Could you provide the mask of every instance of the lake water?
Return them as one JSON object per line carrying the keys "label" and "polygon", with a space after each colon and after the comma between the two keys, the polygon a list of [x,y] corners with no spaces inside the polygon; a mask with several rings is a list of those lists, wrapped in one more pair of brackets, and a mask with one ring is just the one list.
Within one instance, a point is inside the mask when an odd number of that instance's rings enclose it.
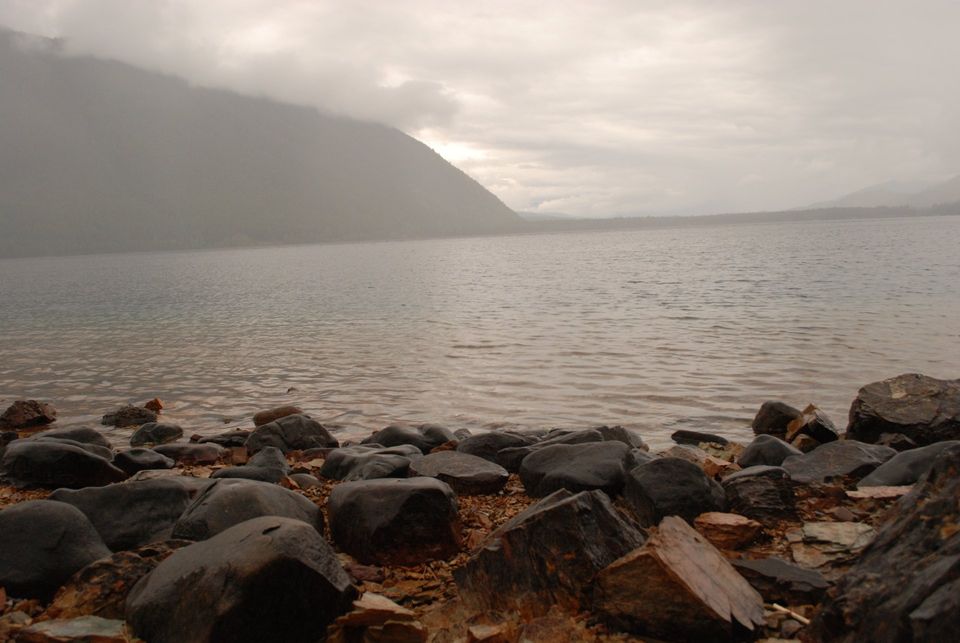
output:
{"label": "lake water", "polygon": [[[960,377],[960,217],[749,225],[231,250],[0,260],[0,405],[25,396],[52,401],[60,412],[60,426],[90,423],[121,404],[159,397],[169,406],[164,415],[191,433],[211,434],[249,424],[253,412],[281,404],[296,403],[318,419],[340,423],[339,438],[360,436],[396,420],[443,423],[453,428],[586,426],[601,423],[635,426],[655,446],[667,444],[672,431],[686,427],[746,439],[753,414],[765,399],[778,398],[798,406],[815,401],[843,429],[849,405],[861,385],[912,370],[939,377]],[[111,430],[118,443],[131,434],[128,430]]]}

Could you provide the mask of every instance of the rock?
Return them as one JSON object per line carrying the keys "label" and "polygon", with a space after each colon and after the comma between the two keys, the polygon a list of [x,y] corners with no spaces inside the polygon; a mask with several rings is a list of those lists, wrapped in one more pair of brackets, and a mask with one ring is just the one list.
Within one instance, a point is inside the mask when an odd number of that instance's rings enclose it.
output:
{"label": "rock", "polygon": [[875,444],[883,433],[898,433],[904,435],[916,444],[922,446],[945,440],[960,440],[960,379],[942,380],[918,374],[905,374],[886,380],[872,383],[860,389],[850,409],[846,438]]}
{"label": "rock", "polygon": [[520,478],[528,495],[535,497],[547,496],[560,489],[576,492],[600,489],[612,497],[622,492],[627,471],[637,464],[632,455],[630,446],[618,441],[574,445],[557,444],[535,450],[522,461],[519,472]]}
{"label": "rock", "polygon": [[800,435],[808,435],[821,444],[827,443],[839,439],[838,432],[833,422],[815,405],[810,404],[803,411],[801,416],[791,421],[787,428],[786,441],[791,442]]}
{"label": "rock", "polygon": [[153,643],[183,643],[222,641],[259,643],[265,641],[311,642],[323,639],[327,626],[348,609],[357,592],[327,542],[313,527],[297,520],[271,516],[244,521],[208,540],[177,550],[134,587],[126,602],[126,619],[137,636]]}
{"label": "rock", "polygon": [[592,429],[600,433],[603,441],[614,441],[621,442],[633,449],[639,449],[643,451],[649,451],[649,447],[645,443],[640,435],[637,431],[620,426],[608,426],[604,425],[595,427]]}
{"label": "rock", "polygon": [[726,445],[729,441],[725,438],[718,435],[688,430],[678,430],[671,435],[671,439],[678,444],[681,444],[697,446],[702,443],[712,443],[722,445]]}
{"label": "rock", "polygon": [[285,453],[292,450],[304,450],[312,448],[338,447],[339,443],[328,431],[324,426],[305,415],[288,415],[257,427],[249,436],[246,443],[247,448],[250,453],[254,453],[266,446],[275,446]]}
{"label": "rock", "polygon": [[668,515],[644,545],[610,564],[597,575],[595,608],[613,624],[630,632],[673,640],[738,640],[764,626],[763,599],[709,542],[678,517]]}
{"label": "rock", "polygon": [[402,424],[394,424],[376,432],[361,442],[361,444],[377,444],[387,447],[403,445],[414,445],[424,454],[428,454],[432,449],[455,439],[454,434],[447,428],[433,424],[424,424],[416,427]]}
{"label": "rock", "polygon": [[128,476],[122,470],[114,466],[105,458],[95,455],[80,447],[55,441],[37,441],[31,439],[15,441],[8,446],[0,463],[4,475],[16,484],[23,486],[60,487],[73,487],[100,486],[123,480]]}
{"label": "rock", "polygon": [[766,603],[778,603],[784,605],[819,604],[829,586],[823,575],[816,571],[799,567],[777,558],[766,558],[754,560],[743,559],[731,561],[737,570],[761,595]]}
{"label": "rock", "polygon": [[903,451],[917,448],[919,446],[912,439],[900,433],[881,433],[879,437],[875,443],[881,445],[891,447],[898,451]]}
{"label": "rock", "polygon": [[661,453],[659,457],[677,458],[689,461],[700,467],[708,477],[713,478],[720,477],[739,470],[740,466],[729,461],[718,458],[709,454],[700,447],[688,445],[676,445]]}
{"label": "rock", "polygon": [[111,643],[128,643],[124,622],[120,620],[112,620],[94,616],[83,616],[78,618],[51,620],[35,623],[21,630],[17,638],[18,643],[57,643],[80,642]]}
{"label": "rock", "polygon": [[342,483],[335,487],[330,494],[327,505],[332,537],[339,547],[362,563],[413,565],[431,560],[448,558],[460,549],[460,526],[456,496],[448,485],[433,478],[417,478],[403,479],[389,478]]}
{"label": "rock", "polygon": [[106,448],[99,445],[86,443],[60,437],[38,434],[25,439],[25,441],[50,443],[50,442],[68,445],[76,447],[109,461],[113,460],[114,454],[112,449]]}
{"label": "rock", "polygon": [[896,451],[888,447],[868,444],[851,440],[843,440],[825,444],[804,455],[787,457],[781,465],[790,475],[793,480],[803,483],[823,482],[833,478],[849,476],[855,478],[862,478],[895,455]]}
{"label": "rock", "polygon": [[774,466],[780,466],[787,457],[794,455],[802,455],[801,451],[773,435],[762,434],[756,436],[739,457],[738,464],[742,467],[746,468],[759,465]]}
{"label": "rock", "polygon": [[183,436],[183,430],[179,425],[167,423],[149,422],[140,426],[133,434],[130,439],[130,445],[135,447],[139,446],[156,445],[174,442]]}
{"label": "rock", "polygon": [[786,534],[794,561],[807,568],[819,567],[838,562],[844,563],[852,560],[870,543],[876,533],[870,525],[857,522],[806,522],[800,527],[789,530]]}
{"label": "rock", "polygon": [[163,401],[158,398],[154,398],[146,402],[143,406],[144,408],[157,414],[159,414],[164,407]]}
{"label": "rock", "polygon": [[211,443],[216,444],[225,448],[240,447],[244,447],[250,435],[251,431],[243,430],[238,430],[229,431],[216,436],[200,438],[199,443],[204,444]]}
{"label": "rock", "polygon": [[129,405],[123,407],[112,413],[107,414],[102,417],[101,422],[104,425],[109,425],[118,427],[137,426],[147,423],[157,421],[157,413],[144,408]]}
{"label": "rock", "polygon": [[35,598],[47,601],[71,575],[92,562],[110,554],[94,527],[80,511],[73,506],[49,500],[36,500],[19,503],[0,511],[0,585],[11,595],[18,598]]}
{"label": "rock", "polygon": [[421,450],[414,445],[401,445],[394,447],[384,447],[377,445],[355,445],[332,450],[326,457],[319,474],[330,479],[346,481],[353,481],[384,478],[407,478],[412,458],[422,456]]}
{"label": "rock", "polygon": [[808,453],[820,446],[820,442],[808,435],[800,433],[790,443],[791,446],[803,453]]}
{"label": "rock", "polygon": [[780,401],[767,401],[762,404],[752,423],[753,430],[756,435],[767,434],[782,438],[786,435],[788,424],[802,415],[801,411]]}
{"label": "rock", "polygon": [[644,526],[657,524],[664,516],[677,515],[691,523],[701,513],[711,511],[723,511],[725,506],[724,491],[718,483],[708,477],[697,465],[682,459],[669,457],[656,459],[633,469],[627,474],[624,495]]}
{"label": "rock", "polygon": [[133,448],[128,450],[119,452],[114,456],[112,463],[117,467],[124,471],[127,475],[133,475],[140,471],[156,469],[172,469],[175,465],[175,461],[151,449],[143,448]]}
{"label": "rock", "polygon": [[56,421],[56,410],[51,404],[34,400],[18,400],[9,406],[0,417],[0,429],[22,430],[45,426]]}
{"label": "rock", "polygon": [[494,463],[478,457],[456,451],[441,451],[418,458],[412,463],[410,471],[412,475],[435,478],[449,485],[459,495],[472,495],[495,494],[503,488],[510,475],[505,469]]}
{"label": "rock", "polygon": [[742,470],[723,479],[722,484],[726,499],[726,505],[730,511],[758,520],[780,519],[791,518],[796,515],[794,485],[785,469],[778,467],[759,465]]}
{"label": "rock", "polygon": [[177,549],[190,543],[186,541],[168,541],[130,551],[123,551],[95,561],[74,574],[57,592],[51,604],[43,613],[43,618],[74,618],[88,615],[111,619],[123,619],[125,602],[129,592],[137,582]]}
{"label": "rock", "polygon": [[890,487],[912,485],[927,471],[940,453],[949,448],[960,445],[960,441],[942,441],[923,447],[901,452],[882,464],[858,483],[858,488],[885,486]]}
{"label": "rock", "polygon": [[510,472],[518,472],[524,458],[536,450],[559,444],[581,444],[604,441],[603,433],[596,429],[552,432],[543,439],[528,446],[501,449],[497,454],[497,462]]}
{"label": "rock", "polygon": [[259,451],[244,465],[225,468],[214,473],[211,477],[215,479],[226,478],[241,478],[272,483],[280,482],[289,472],[290,468],[282,451],[275,447],[266,446]]}
{"label": "rock", "polygon": [[468,605],[481,609],[516,610],[525,615],[541,615],[547,613],[553,604],[577,610],[588,602],[586,592],[595,574],[621,556],[644,543],[644,534],[622,518],[602,491],[588,491],[575,494],[562,489],[523,511],[492,533],[478,551],[461,567],[453,571],[461,598]]}
{"label": "rock", "polygon": [[291,415],[305,415],[303,410],[293,405],[285,405],[256,413],[253,417],[255,428],[275,421],[283,417]]}
{"label": "rock", "polygon": [[480,457],[491,462],[497,463],[497,453],[502,449],[528,446],[534,443],[535,439],[526,435],[502,431],[491,431],[491,432],[475,435],[460,441],[456,451]]}
{"label": "rock", "polygon": [[190,540],[203,540],[208,539],[244,521],[265,516],[275,516],[303,521],[322,534],[324,527],[324,517],[318,506],[302,495],[274,484],[242,479],[213,480],[183,512],[173,527],[172,537]]}
{"label": "rock", "polygon": [[49,498],[74,506],[82,512],[94,527],[108,547],[115,551],[131,549],[170,538],[173,525],[203,490],[210,484],[208,480],[183,476],[141,481],[132,481],[100,487],[76,490],[58,489]]}
{"label": "rock", "polygon": [[0,433],[0,458],[2,458],[7,446],[12,442],[19,439],[19,434],[15,431],[4,431]]}
{"label": "rock", "polygon": [[179,463],[188,464],[215,464],[229,452],[225,449],[216,444],[170,443],[154,446],[154,451],[172,459]]}
{"label": "rock", "polygon": [[392,643],[425,643],[427,639],[427,629],[418,621],[414,612],[399,605],[384,596],[366,591],[359,600],[353,601],[353,610],[338,618],[328,631],[326,643],[352,643],[356,641],[388,641]]}
{"label": "rock", "polygon": [[322,483],[315,476],[305,473],[294,473],[289,476],[290,479],[297,484],[300,489],[308,489],[322,486]]}
{"label": "rock", "polygon": [[762,533],[762,527],[760,523],[743,516],[736,514],[717,512],[706,512],[697,517],[694,522],[694,527],[712,544],[719,549],[730,550],[737,550],[752,542],[756,537]]}
{"label": "rock", "polygon": [[112,446],[108,439],[99,431],[95,429],[87,427],[71,427],[73,428],[48,429],[33,435],[28,439],[39,440],[53,438],[75,442],[100,447],[107,450],[111,450]]}

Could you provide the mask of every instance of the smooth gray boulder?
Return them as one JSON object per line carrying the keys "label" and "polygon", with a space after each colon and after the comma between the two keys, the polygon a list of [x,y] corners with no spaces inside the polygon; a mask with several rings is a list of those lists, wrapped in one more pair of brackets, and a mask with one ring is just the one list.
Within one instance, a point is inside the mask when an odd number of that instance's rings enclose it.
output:
{"label": "smooth gray boulder", "polygon": [[176,465],[175,461],[151,449],[137,447],[116,453],[113,458],[112,463],[129,475],[134,475],[140,471],[151,470],[171,469]]}
{"label": "smooth gray boulder", "polygon": [[108,439],[99,431],[93,428],[87,427],[74,427],[70,428],[48,429],[32,435],[29,439],[55,438],[77,442],[101,447],[108,450],[112,449],[112,446]]}
{"label": "smooth gray boulder", "polygon": [[112,449],[101,446],[97,444],[93,444],[60,437],[44,435],[37,435],[25,439],[25,441],[40,442],[47,443],[51,442],[69,445],[76,447],[107,460],[111,461],[114,456]]}
{"label": "smooth gray boulder", "polygon": [[772,435],[762,434],[756,436],[740,455],[736,463],[745,468],[760,465],[773,466],[780,466],[787,457],[798,455],[803,455],[801,451],[784,441]]}
{"label": "smooth gray boulder", "polygon": [[387,447],[403,445],[412,445],[418,448],[422,454],[428,454],[433,449],[441,445],[456,439],[454,433],[445,427],[434,424],[424,424],[417,426],[412,426],[404,424],[393,424],[373,434],[361,442],[361,444],[377,444]]}
{"label": "smooth gray boulder", "polygon": [[536,441],[535,437],[517,433],[502,431],[493,431],[486,433],[471,436],[459,442],[456,448],[458,452],[466,453],[496,463],[498,452],[504,449],[528,446]]}
{"label": "smooth gray boulder", "polygon": [[179,442],[156,445],[153,450],[182,464],[215,464],[228,453],[226,449],[216,444],[202,444]]}
{"label": "smooth gray boulder", "polygon": [[557,444],[535,450],[522,461],[519,472],[520,478],[528,495],[535,497],[545,497],[560,489],[576,492],[599,489],[611,496],[619,495],[623,490],[626,472],[638,464],[629,445],[619,441],[610,441],[575,445]]}
{"label": "smooth gray boulder", "polygon": [[917,445],[922,446],[949,440],[960,440],[960,379],[943,380],[918,374],[904,374],[893,378],[869,384],[860,389],[850,409],[846,437],[868,443],[877,443],[883,434],[901,434]]}
{"label": "smooth gray boulder", "polygon": [[503,467],[482,458],[465,453],[450,450],[437,452],[417,458],[412,462],[410,470],[412,475],[435,478],[446,483],[459,495],[471,495],[494,494],[500,491],[508,480],[509,474]]}
{"label": "smooth gray boulder", "polygon": [[725,496],[722,486],[708,477],[698,465],[679,458],[667,457],[654,460],[631,469],[626,477],[624,496],[636,513],[642,525],[651,526],[658,524],[665,516],[676,515],[691,523],[699,514],[710,511],[725,511]]}
{"label": "smooth gray boulder", "polygon": [[285,453],[294,450],[305,450],[313,448],[335,448],[339,446],[339,442],[329,432],[326,427],[305,415],[296,414],[285,416],[271,422],[259,426],[251,432],[245,443],[249,453],[255,453],[268,445],[276,447]]}
{"label": "smooth gray boulder", "polygon": [[802,415],[801,411],[783,402],[771,400],[764,402],[761,406],[752,423],[752,428],[755,434],[769,434],[781,438],[785,437],[788,425]]}
{"label": "smooth gray boulder", "polygon": [[141,446],[165,444],[165,443],[174,442],[183,436],[183,429],[178,425],[170,423],[154,422],[149,422],[139,426],[129,439],[130,445],[136,447]]}
{"label": "smooth gray boulder", "polygon": [[877,486],[894,486],[911,485],[917,482],[932,465],[941,452],[960,444],[960,441],[942,441],[923,447],[900,452],[882,464],[858,483],[858,488]]}
{"label": "smooth gray boulder", "polygon": [[245,465],[229,467],[216,471],[210,477],[214,479],[229,478],[240,478],[261,481],[271,483],[278,483],[289,473],[290,467],[283,452],[279,448],[267,446],[263,448],[254,455]]}
{"label": "smooth gray boulder", "polygon": [[852,440],[841,440],[824,444],[806,454],[788,457],[783,461],[782,466],[794,481],[804,483],[823,482],[832,478],[847,477],[862,478],[898,453],[892,448],[864,443]]}
{"label": "smooth gray boulder", "polygon": [[4,453],[0,466],[4,476],[15,484],[22,486],[59,487],[79,488],[90,486],[101,486],[126,479],[127,473],[112,465],[110,461],[78,446],[64,443],[57,440],[41,441],[27,439],[11,442]]}
{"label": "smooth gray boulder", "polygon": [[510,472],[518,472],[524,458],[537,450],[559,444],[583,444],[595,442],[604,442],[604,435],[598,429],[588,429],[586,430],[553,430],[542,439],[530,445],[503,449],[497,453],[497,462]]}
{"label": "smooth gray boulder", "polygon": [[422,453],[418,447],[404,444],[390,447],[374,444],[365,444],[339,448],[329,452],[320,471],[320,475],[329,479],[345,481],[352,481],[385,478],[407,478],[412,459],[422,457]]}

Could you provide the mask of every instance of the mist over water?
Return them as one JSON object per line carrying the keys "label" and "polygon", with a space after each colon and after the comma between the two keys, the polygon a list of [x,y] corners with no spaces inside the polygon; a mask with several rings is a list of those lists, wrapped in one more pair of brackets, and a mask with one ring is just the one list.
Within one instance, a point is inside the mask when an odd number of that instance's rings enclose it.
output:
{"label": "mist over water", "polygon": [[[931,218],[729,226],[210,251],[0,260],[0,407],[25,396],[52,401],[61,413],[58,425],[97,424],[101,415],[122,404],[159,396],[168,405],[163,418],[182,424],[186,433],[212,434],[237,426],[250,427],[252,413],[279,404],[296,403],[316,418],[344,425],[334,433],[342,439],[362,436],[393,421],[436,422],[458,429],[581,427],[601,423],[635,426],[654,447],[666,444],[672,431],[688,427],[746,440],[752,416],[763,400],[777,397],[797,406],[817,402],[842,429],[858,386],[911,370],[943,378],[960,376],[960,217]],[[133,430],[108,430],[119,444]]]}

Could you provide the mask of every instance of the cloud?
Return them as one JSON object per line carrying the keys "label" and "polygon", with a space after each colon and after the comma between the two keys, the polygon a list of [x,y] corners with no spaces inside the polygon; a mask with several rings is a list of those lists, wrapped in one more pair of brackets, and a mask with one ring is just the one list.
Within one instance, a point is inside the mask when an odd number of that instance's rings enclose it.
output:
{"label": "cloud", "polygon": [[453,3],[428,0],[343,2],[274,0],[6,0],[0,7],[0,25],[66,39],[69,52],[107,57],[185,77],[195,83],[234,89],[393,125],[432,145],[515,208],[596,216],[653,213],[685,213],[793,207],[889,179],[939,178],[960,172],[959,85],[952,67],[960,55],[960,43],[951,32],[960,19],[960,5],[951,1],[900,2],[896,0],[692,2],[622,1],[546,4],[532,1]]}

